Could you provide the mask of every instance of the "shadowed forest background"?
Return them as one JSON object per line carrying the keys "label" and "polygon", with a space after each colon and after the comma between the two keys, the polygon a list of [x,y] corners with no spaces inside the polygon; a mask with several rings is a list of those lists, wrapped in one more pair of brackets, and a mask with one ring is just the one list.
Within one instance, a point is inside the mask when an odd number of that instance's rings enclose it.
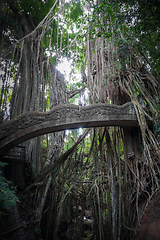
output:
{"label": "shadowed forest background", "polygon": [[[79,240],[84,239],[93,240],[152,239],[160,239],[160,198],[159,194],[160,180],[160,150],[159,146],[160,124],[159,120],[160,116],[160,0],[107,0],[73,0],[69,1],[61,0],[0,0],[0,111],[3,112],[6,105],[12,118],[28,111],[35,111],[46,112],[58,105],[70,103],[82,106],[104,103],[120,105],[129,102],[133,103],[138,118],[138,127],[106,127],[86,129],[77,129],[51,133],[34,138],[23,143],[19,146],[21,151],[25,150],[25,161],[5,163],[4,157],[0,158],[0,218],[1,224],[0,239],[7,240],[33,240],[65,240],[70,239]],[[71,73],[62,73],[58,70],[60,64],[66,64]],[[153,126],[148,126],[147,120],[151,121]]]}

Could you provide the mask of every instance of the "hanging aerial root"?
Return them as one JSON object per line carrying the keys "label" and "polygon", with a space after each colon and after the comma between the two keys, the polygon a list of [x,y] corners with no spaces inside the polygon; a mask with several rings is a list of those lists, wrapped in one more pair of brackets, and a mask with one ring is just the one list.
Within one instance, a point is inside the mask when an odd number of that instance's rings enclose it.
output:
{"label": "hanging aerial root", "polygon": [[43,188],[44,193],[42,192],[41,196],[41,200],[40,205],[39,205],[37,210],[36,213],[36,219],[41,219],[43,211],[44,205],[45,205],[48,192],[48,190],[52,181],[52,178],[51,173],[48,178],[48,180],[46,184],[44,190]]}
{"label": "hanging aerial root", "polygon": [[70,194],[71,191],[74,185],[73,183],[69,188],[68,191],[63,193],[59,204],[58,207],[58,212],[56,220],[56,225],[54,235],[55,237],[59,226],[59,225],[63,212],[63,210],[66,198],[67,198],[68,194]]}
{"label": "hanging aerial root", "polygon": [[[149,92],[143,87],[142,89],[140,84],[137,83],[139,79],[132,74],[123,79],[125,83],[123,86],[123,89],[129,96],[134,105],[141,132],[144,150],[143,149],[143,153],[145,157],[146,162],[150,169],[153,182],[155,182],[156,186],[156,188],[159,188],[159,184],[156,172],[154,162],[153,164],[154,159],[152,159],[151,152],[150,154],[151,149],[157,152],[159,156],[159,152],[158,147],[159,145],[155,137],[149,128],[147,123],[146,116],[147,115],[145,109],[143,108],[138,100],[137,96],[135,94],[135,88],[132,86],[136,86],[139,90],[143,97],[146,97],[146,98],[145,99],[153,111],[154,109],[153,104],[154,103],[150,101],[151,97]],[[151,118],[149,119],[153,121],[153,117],[149,117]],[[153,77],[150,81],[152,80],[153,82]],[[148,97],[145,95],[150,96]],[[156,93],[157,95],[157,90]]]}

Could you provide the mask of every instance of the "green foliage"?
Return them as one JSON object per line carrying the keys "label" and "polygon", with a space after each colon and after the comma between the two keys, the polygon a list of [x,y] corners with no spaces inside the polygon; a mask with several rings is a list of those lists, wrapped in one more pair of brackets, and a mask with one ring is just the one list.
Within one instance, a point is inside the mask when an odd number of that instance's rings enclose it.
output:
{"label": "green foliage", "polygon": [[41,145],[43,148],[47,148],[47,143],[46,139],[43,139],[41,143]]}
{"label": "green foliage", "polygon": [[78,0],[74,1],[76,0],[72,0],[72,2],[68,4],[71,5],[70,8],[70,13],[71,11],[70,18],[75,22],[77,22],[80,16],[84,14],[83,13],[81,2],[82,1]]}
{"label": "green foliage", "polygon": [[[95,4],[94,1],[87,1],[92,5],[93,11],[93,15],[90,16],[90,37],[94,39],[98,37],[103,37],[108,40],[118,44],[122,34],[124,40],[130,43],[137,51],[141,50],[146,56],[150,58],[151,65],[154,72],[160,73],[160,47],[159,49],[160,41],[160,33],[159,29],[160,23],[160,5],[158,1],[152,1],[140,0],[136,1],[132,0],[112,0],[108,1],[102,0],[100,4]],[[124,68],[125,64],[122,64],[122,68]]]}
{"label": "green foliage", "polygon": [[[18,200],[17,196],[16,195],[16,189],[12,184],[12,182],[7,180],[3,175],[2,171],[0,171],[0,215],[4,215],[5,214],[9,211],[10,207],[14,205]],[[0,162],[0,168],[1,168],[8,164],[6,163],[4,163]]]}
{"label": "green foliage", "polygon": [[[74,1],[74,0],[67,3],[65,3],[64,8],[65,10],[61,12],[61,14],[57,17],[56,15],[55,19],[50,26],[47,31],[43,40],[43,46],[46,50],[46,46],[50,45],[49,49],[47,49],[47,53],[49,51],[52,58],[51,61],[54,65],[57,65],[59,61],[59,58],[64,57],[72,58],[73,59],[77,58],[77,59],[81,58],[81,49],[77,49],[80,54],[79,55],[78,57],[74,50],[77,48],[77,45],[73,45],[68,49],[67,47],[74,39],[75,38],[79,28],[80,28],[81,20],[83,13],[83,9],[81,1],[78,0]],[[52,57],[52,53],[56,53],[56,56],[57,57]],[[57,54],[57,53],[60,49],[60,54]],[[82,37],[80,36],[80,34],[78,38]]]}
{"label": "green foliage", "polygon": [[36,26],[42,19],[43,19],[50,9],[54,3],[54,1],[52,0],[43,1],[41,0],[37,0],[35,1],[31,0],[25,1],[27,0],[18,0],[20,1],[14,0],[13,2],[14,6],[18,9],[20,15],[24,16],[26,15],[30,15],[30,16],[34,22]]}
{"label": "green foliage", "polygon": [[113,2],[116,3],[121,9],[122,3],[123,5],[123,12],[122,10],[119,16],[118,14],[118,19],[120,23],[128,22],[130,30],[131,30],[131,38],[138,39],[137,43],[137,47],[143,51],[146,55],[147,57],[151,57],[150,61],[151,59],[152,66],[156,71],[160,72],[160,52],[159,48],[160,42],[160,33],[159,29],[160,23],[160,5],[158,1],[152,1],[140,0],[136,1],[132,0],[127,0],[119,1],[121,0],[117,0]]}

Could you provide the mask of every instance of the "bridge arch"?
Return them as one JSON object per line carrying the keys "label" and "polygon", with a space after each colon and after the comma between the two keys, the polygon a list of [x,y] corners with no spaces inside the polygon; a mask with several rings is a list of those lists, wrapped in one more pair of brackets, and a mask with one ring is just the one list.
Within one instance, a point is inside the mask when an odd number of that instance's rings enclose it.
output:
{"label": "bridge arch", "polygon": [[137,116],[133,104],[129,102],[121,106],[109,104],[97,104],[88,106],[84,106],[80,107],[76,105],[70,104],[59,105],[55,107],[49,112],[26,112],[7,122],[3,122],[0,126],[0,156],[14,147],[21,143],[34,137],[53,132],[60,131],[68,129],[85,128],[107,126],[138,126]]}

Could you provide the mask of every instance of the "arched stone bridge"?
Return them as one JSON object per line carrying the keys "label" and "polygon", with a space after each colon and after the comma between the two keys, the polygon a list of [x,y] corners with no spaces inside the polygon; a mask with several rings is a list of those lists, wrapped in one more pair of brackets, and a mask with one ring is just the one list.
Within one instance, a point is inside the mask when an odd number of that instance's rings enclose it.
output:
{"label": "arched stone bridge", "polygon": [[104,126],[137,126],[138,123],[134,107],[132,103],[127,103],[121,106],[106,104],[99,104],[81,107],[75,105],[69,104],[59,105],[55,107],[49,112],[28,112],[24,113],[9,121],[0,124],[0,155],[2,155],[9,150],[22,142],[37,136],[49,133],[68,129],[83,128],[97,127]]}

